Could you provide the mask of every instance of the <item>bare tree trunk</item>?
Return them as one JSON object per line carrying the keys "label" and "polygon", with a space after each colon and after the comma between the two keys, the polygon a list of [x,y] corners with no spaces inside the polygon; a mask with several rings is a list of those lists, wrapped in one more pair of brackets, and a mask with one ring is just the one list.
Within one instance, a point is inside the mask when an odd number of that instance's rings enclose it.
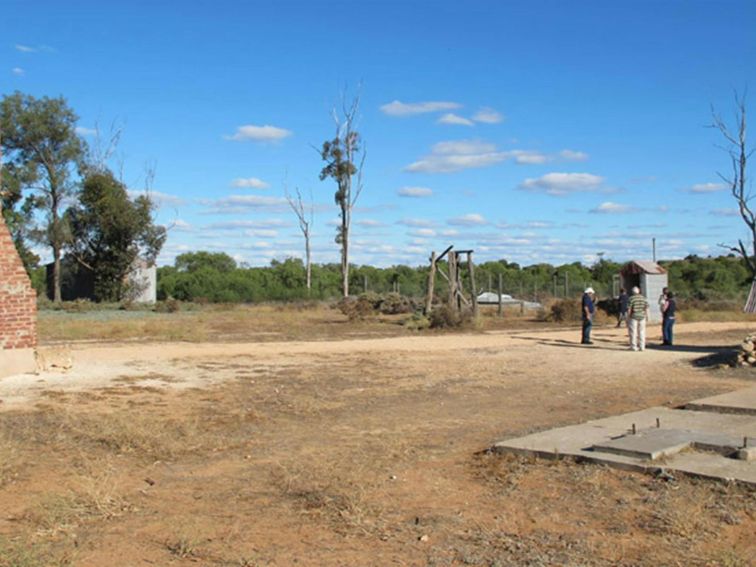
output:
{"label": "bare tree trunk", "polygon": [[51,245],[53,252],[53,302],[58,303],[62,302],[61,285],[61,249],[62,249],[60,220],[58,212],[59,204],[58,193],[53,183],[51,183],[50,195],[51,197],[51,220],[50,235]]}
{"label": "bare tree trunk", "polygon": [[752,210],[750,203],[752,196],[749,192],[746,180],[746,172],[748,160],[756,150],[748,148],[747,139],[747,127],[745,97],[740,97],[736,92],[735,96],[736,114],[736,122],[734,130],[711,108],[714,121],[712,126],[718,130],[727,142],[727,146],[723,148],[729,154],[731,161],[732,175],[728,176],[718,173],[719,177],[730,186],[730,190],[733,197],[737,202],[741,218],[748,228],[750,233],[750,243],[746,243],[740,238],[737,246],[719,245],[741,255],[751,274],[752,280],[756,282],[756,213]]}
{"label": "bare tree trunk", "polygon": [[348,220],[346,215],[342,215],[342,223],[341,232],[342,240],[341,261],[342,283],[342,294],[345,299],[349,296],[349,261],[348,257],[349,251],[349,227]]}
{"label": "bare tree trunk", "polygon": [[306,285],[308,296],[311,294],[312,282],[311,248],[310,243],[309,233],[305,235],[305,242],[306,264]]}
{"label": "bare tree trunk", "polygon": [[54,297],[53,299],[55,303],[59,303],[62,301],[61,286],[61,260],[60,247],[53,244],[53,256],[54,260],[53,265],[53,289]]}

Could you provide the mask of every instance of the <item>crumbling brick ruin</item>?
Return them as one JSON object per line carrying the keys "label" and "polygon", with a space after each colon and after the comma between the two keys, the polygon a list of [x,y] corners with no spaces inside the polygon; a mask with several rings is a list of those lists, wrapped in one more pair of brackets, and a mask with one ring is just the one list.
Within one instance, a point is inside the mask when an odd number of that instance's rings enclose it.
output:
{"label": "crumbling brick ruin", "polygon": [[37,344],[37,328],[36,295],[16,249],[8,229],[0,215],[0,377],[18,373],[35,371],[34,350]]}

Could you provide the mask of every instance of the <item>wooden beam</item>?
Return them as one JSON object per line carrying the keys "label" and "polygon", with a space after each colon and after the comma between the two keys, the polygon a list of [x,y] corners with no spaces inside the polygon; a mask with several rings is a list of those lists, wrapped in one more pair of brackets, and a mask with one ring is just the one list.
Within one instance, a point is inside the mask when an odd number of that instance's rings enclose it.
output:
{"label": "wooden beam", "polygon": [[475,276],[474,265],[472,257],[473,252],[469,251],[467,254],[467,263],[469,272],[471,289],[472,296],[471,299],[472,301],[473,315],[476,319],[478,316],[477,288],[476,285]]}
{"label": "wooden beam", "polygon": [[436,259],[436,261],[441,261],[446,254],[453,248],[453,245],[451,245],[441,253]]}
{"label": "wooden beam", "polygon": [[432,252],[430,260],[431,264],[428,279],[428,286],[426,298],[425,313],[427,315],[431,313],[434,291],[435,283],[436,261],[436,256],[435,252]]}

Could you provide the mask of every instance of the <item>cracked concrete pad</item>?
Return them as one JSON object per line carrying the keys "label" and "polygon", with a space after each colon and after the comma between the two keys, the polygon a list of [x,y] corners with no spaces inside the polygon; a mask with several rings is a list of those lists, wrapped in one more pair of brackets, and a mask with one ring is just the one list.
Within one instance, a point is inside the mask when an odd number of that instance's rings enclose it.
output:
{"label": "cracked concrete pad", "polygon": [[635,434],[625,435],[619,438],[594,445],[592,449],[598,452],[612,453],[653,460],[674,455],[684,450],[698,450],[715,452],[727,456],[734,456],[738,450],[751,445],[756,445],[756,439],[738,437],[731,435],[704,431],[656,428]]}
{"label": "cracked concrete pad", "polygon": [[750,388],[692,401],[684,405],[685,409],[700,411],[711,411],[725,413],[731,413],[751,415],[756,415],[756,387]]}
{"label": "cracked concrete pad", "polygon": [[[698,431],[732,442],[741,441],[740,446],[744,437],[756,438],[756,416],[672,409],[661,407],[654,407],[648,409],[533,434],[496,443],[493,447],[494,451],[533,455],[548,458],[566,456],[628,470],[651,472],[660,469],[660,461],[628,451],[623,454],[595,450],[594,446],[606,446],[621,438],[627,438],[635,428],[637,437],[644,438],[652,431]],[[663,468],[702,477],[739,481],[756,485],[756,462],[722,455],[715,452],[680,451],[665,457]],[[656,436],[674,434],[655,433]],[[657,418],[660,426],[657,430]]]}

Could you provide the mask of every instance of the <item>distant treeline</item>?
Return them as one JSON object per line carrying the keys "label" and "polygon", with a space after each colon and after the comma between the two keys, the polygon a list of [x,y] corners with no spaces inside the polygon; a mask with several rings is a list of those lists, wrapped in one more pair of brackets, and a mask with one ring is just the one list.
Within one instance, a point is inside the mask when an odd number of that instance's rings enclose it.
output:
{"label": "distant treeline", "polygon": [[[272,261],[270,267],[241,267],[228,254],[199,251],[177,256],[174,266],[158,268],[158,298],[217,303],[253,302],[304,299],[332,299],[340,296],[340,268],[338,264],[313,264],[313,283],[310,292],[306,289],[304,267],[301,260]],[[486,262],[475,266],[476,285],[479,291],[498,291],[500,278],[503,293],[525,299],[537,299],[549,296],[577,296],[587,284],[593,286],[601,297],[611,297],[615,291],[614,277],[623,265],[604,258],[590,267],[577,262],[558,266],[543,263],[524,267],[504,260]],[[705,301],[742,299],[750,285],[750,277],[742,260],[733,256],[707,257],[689,256],[684,259],[659,262],[669,271],[669,285],[681,298]],[[429,266],[413,267],[398,265],[390,267],[354,266],[350,273],[350,288],[353,294],[368,291],[383,293],[395,291],[407,296],[422,297],[426,291]],[[446,284],[443,278],[435,278],[438,293],[443,294]]]}

